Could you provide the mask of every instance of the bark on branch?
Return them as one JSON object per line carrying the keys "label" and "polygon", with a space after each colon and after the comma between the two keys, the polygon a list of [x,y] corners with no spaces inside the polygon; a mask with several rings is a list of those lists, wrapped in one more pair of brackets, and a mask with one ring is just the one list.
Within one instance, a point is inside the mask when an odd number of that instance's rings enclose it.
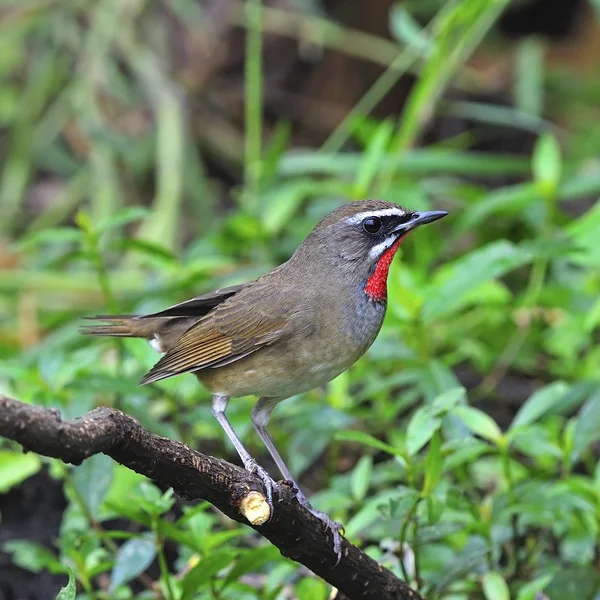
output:
{"label": "bark on branch", "polygon": [[418,593],[347,540],[343,540],[343,557],[337,567],[330,534],[323,531],[322,523],[301,506],[288,486],[280,484],[280,493],[274,498],[275,508],[272,518],[263,525],[253,525],[242,515],[240,505],[253,491],[264,494],[260,478],[226,461],[196,452],[182,443],[158,436],[142,427],[135,419],[117,410],[104,407],[96,409],[75,420],[62,421],[58,411],[26,404],[0,395],[0,436],[16,441],[27,450],[76,464],[97,453],[104,453],[119,463],[164,485],[171,486],[178,495],[186,499],[206,499],[232,519],[250,526],[276,546],[283,555],[304,565],[336,588],[349,600],[422,600]]}

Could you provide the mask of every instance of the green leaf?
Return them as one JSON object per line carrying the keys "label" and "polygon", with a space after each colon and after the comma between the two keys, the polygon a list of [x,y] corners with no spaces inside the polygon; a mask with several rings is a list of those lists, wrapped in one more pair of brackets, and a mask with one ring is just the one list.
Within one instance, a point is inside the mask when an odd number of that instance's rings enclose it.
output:
{"label": "green leaf", "polygon": [[104,231],[123,227],[133,222],[141,220],[151,215],[151,211],[147,208],[142,206],[132,206],[119,211],[113,214],[109,217],[101,220],[96,224],[95,231]]}
{"label": "green leaf", "polygon": [[152,563],[156,555],[156,547],[154,541],[149,537],[138,537],[126,541],[118,550],[111,576],[111,581],[109,591],[113,592],[121,585],[130,581],[145,571]]}
{"label": "green leaf", "polygon": [[375,449],[383,451],[396,456],[402,456],[402,451],[378,439],[373,436],[361,431],[349,430],[344,430],[336,433],[334,437],[335,440],[343,441],[356,442]]}
{"label": "green leaf", "polygon": [[274,546],[268,543],[268,545],[251,550],[247,552],[237,561],[233,567],[227,574],[224,585],[227,585],[238,580],[243,575],[247,573],[258,571],[267,563],[277,560],[280,556],[280,551]]}
{"label": "green leaf", "polygon": [[455,522],[443,522],[436,525],[420,527],[418,531],[418,537],[412,542],[416,545],[425,544],[445,538],[447,536],[464,530],[464,524]]}
{"label": "green leaf", "polygon": [[65,573],[66,569],[52,551],[38,543],[26,540],[13,539],[4,543],[1,547],[4,552],[12,555],[12,560],[13,564],[32,572],[37,573],[43,570],[47,570],[54,574]]}
{"label": "green leaf", "polygon": [[501,444],[503,437],[500,428],[492,418],[481,410],[468,406],[458,406],[453,409],[452,413],[459,417],[467,427],[471,431],[475,434],[496,444]]}
{"label": "green leaf", "polygon": [[21,451],[0,450],[0,493],[5,492],[12,488],[39,471],[41,467],[41,460],[36,454],[25,454]]}
{"label": "green leaf", "polygon": [[569,390],[569,386],[565,383],[561,381],[557,381],[535,392],[521,407],[518,411],[509,428],[509,431],[524,426],[532,424],[536,421],[545,413],[558,404],[558,403]]}
{"label": "green leaf", "polygon": [[439,432],[436,432],[432,437],[425,465],[425,478],[423,488],[423,494],[426,496],[430,495],[440,479],[442,472],[443,464],[442,464],[441,441],[441,436]]}
{"label": "green leaf", "polygon": [[600,439],[600,392],[595,392],[585,403],[581,409],[577,418],[573,440],[573,448],[571,456],[572,463],[577,460],[590,444]]}
{"label": "green leaf", "polygon": [[510,600],[510,591],[503,577],[498,572],[490,572],[485,574],[482,580],[482,586],[483,592],[487,600]]}
{"label": "green leaf", "polygon": [[76,587],[75,580],[72,569],[69,567],[69,579],[67,585],[60,590],[55,600],[74,600],[76,596]]}
{"label": "green leaf", "polygon": [[429,406],[422,406],[415,412],[408,425],[406,439],[407,452],[412,456],[416,454],[423,446],[429,442],[434,434],[439,428],[441,424],[441,419],[432,415],[431,410]]}
{"label": "green leaf", "polygon": [[231,549],[224,549],[201,559],[199,563],[187,573],[182,581],[182,591],[181,600],[192,600],[200,589],[204,585],[213,577],[232,562],[236,553]]}
{"label": "green leaf", "polygon": [[358,501],[362,501],[365,497],[369,487],[373,468],[373,461],[371,456],[362,456],[352,472],[351,481],[351,489],[354,500]]}
{"label": "green leaf", "polygon": [[298,600],[325,600],[328,598],[329,594],[328,586],[322,580],[311,577],[304,577],[295,587],[295,594]]}
{"label": "green leaf", "polygon": [[541,593],[547,585],[552,581],[554,575],[546,575],[537,578],[534,580],[524,585],[519,591],[517,596],[517,600],[536,600],[540,591]]}
{"label": "green leaf", "polygon": [[456,387],[443,392],[436,397],[431,404],[431,409],[434,415],[437,416],[444,414],[449,411],[464,400],[466,396],[466,389],[463,387]]}
{"label": "green leaf", "polygon": [[534,254],[527,248],[517,246],[507,241],[497,241],[474,250],[440,270],[439,276],[435,278],[422,311],[422,317],[425,323],[429,323],[435,319],[452,314],[461,308],[467,301],[467,294],[481,284],[491,279],[497,278],[531,261]]}
{"label": "green leaf", "polygon": [[538,140],[535,147],[532,160],[532,165],[533,175],[543,195],[555,197],[561,176],[561,153],[559,144],[554,135],[550,133],[544,133]]}
{"label": "green leaf", "polygon": [[430,50],[432,46],[432,42],[427,31],[423,29],[418,22],[407,9],[396,3],[391,6],[389,18],[389,26],[391,34],[399,41],[407,46],[411,46],[421,52],[426,52]]}
{"label": "green leaf", "polygon": [[80,466],[74,468],[73,475],[73,483],[87,508],[93,517],[97,517],[103,500],[110,487],[113,477],[115,465],[114,460],[103,454],[97,454],[85,460]]}

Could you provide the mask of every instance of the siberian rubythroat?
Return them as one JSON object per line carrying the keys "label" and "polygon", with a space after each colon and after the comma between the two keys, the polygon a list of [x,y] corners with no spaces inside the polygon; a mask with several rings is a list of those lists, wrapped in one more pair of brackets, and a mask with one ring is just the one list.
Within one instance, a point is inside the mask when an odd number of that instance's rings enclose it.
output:
{"label": "siberian rubythroat", "polygon": [[390,202],[367,200],[342,205],[322,219],[289,260],[254,281],[221,289],[192,299],[153,314],[140,316],[106,316],[92,317],[107,323],[85,328],[87,334],[146,338],[163,356],[140,382],[146,384],[184,373],[193,373],[212,394],[212,411],[237,451],[246,469],[261,476],[272,512],[272,495],[277,485],[249,454],[226,417],[225,410],[231,397],[254,395],[260,397],[251,414],[253,425],[285,479],[294,484],[298,501],[324,522],[332,533],[335,552],[340,556],[340,526],[323,513],[312,508],[296,483],[266,430],[272,410],[278,402],[326,383],[347,369],[371,346],[379,331],[386,311],[388,270],[399,245],[411,230],[446,216],[444,211],[411,211]]}

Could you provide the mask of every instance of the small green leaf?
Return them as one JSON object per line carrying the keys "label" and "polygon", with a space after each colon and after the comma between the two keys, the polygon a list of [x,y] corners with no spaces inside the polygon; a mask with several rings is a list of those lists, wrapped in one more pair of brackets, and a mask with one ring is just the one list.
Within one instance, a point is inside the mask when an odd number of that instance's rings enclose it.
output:
{"label": "small green leaf", "polygon": [[429,442],[434,434],[439,428],[441,424],[441,419],[432,415],[431,410],[429,406],[422,406],[415,412],[408,425],[406,439],[406,444],[409,455],[415,455],[423,446]]}
{"label": "small green leaf", "polygon": [[268,544],[268,545],[253,549],[247,552],[237,561],[233,567],[227,574],[224,585],[227,585],[238,580],[244,574],[252,572],[256,572],[267,563],[277,560],[280,556],[280,552],[275,546]]}
{"label": "small green leaf", "polygon": [[466,391],[464,387],[456,387],[440,393],[433,401],[431,405],[432,412],[437,416],[445,413],[464,400],[466,396]]}
{"label": "small green leaf", "polygon": [[74,468],[73,477],[73,482],[79,494],[93,517],[97,517],[103,500],[110,487],[113,477],[115,464],[113,460],[104,454],[97,454],[85,460],[80,466]]}
{"label": "small green leaf", "polygon": [[54,574],[65,573],[65,569],[61,562],[52,551],[40,544],[26,540],[13,539],[4,543],[1,547],[4,552],[11,555],[13,564],[34,573],[46,570]]}
{"label": "small green leaf", "polygon": [[539,593],[553,580],[553,575],[546,575],[537,578],[534,580],[524,585],[519,591],[517,596],[517,600],[536,600]]}
{"label": "small green leaf", "polygon": [[133,222],[141,220],[151,215],[151,211],[147,208],[142,206],[132,206],[119,211],[107,218],[101,220],[95,225],[95,230],[100,232],[123,227]]}
{"label": "small green leaf", "polygon": [[498,572],[489,572],[484,575],[482,582],[482,586],[483,592],[487,600],[510,600],[510,591],[503,577]]}
{"label": "small green leaf", "polygon": [[75,580],[72,569],[69,567],[69,579],[67,585],[60,590],[55,600],[74,600],[76,596],[76,587]]}
{"label": "small green leaf", "polygon": [[424,496],[429,496],[439,481],[442,473],[441,435],[438,430],[432,437],[425,464],[425,478],[423,488],[423,492]]}
{"label": "small green leaf", "polygon": [[152,539],[148,537],[138,537],[126,541],[118,550],[111,577],[111,581],[109,591],[113,592],[121,585],[133,579],[146,570],[152,563],[156,555],[156,547]]}
{"label": "small green leaf", "polygon": [[205,557],[187,573],[182,581],[182,591],[181,600],[190,600],[195,597],[198,591],[213,577],[232,562],[235,556],[235,552],[230,549],[224,549]]}
{"label": "small green leaf", "polygon": [[585,403],[581,409],[577,418],[575,429],[572,442],[572,452],[571,457],[572,463],[576,461],[590,444],[600,439],[600,392],[595,392]]}
{"label": "small green leaf", "polygon": [[511,424],[509,430],[513,430],[519,427],[525,426],[535,422],[541,416],[555,406],[569,390],[569,386],[565,383],[561,381],[557,381],[537,391],[521,406]]}
{"label": "small green leaf", "polygon": [[36,454],[25,454],[20,451],[0,450],[0,493],[5,492],[12,488],[39,471],[41,467],[41,460]]}
{"label": "small green leaf", "polygon": [[295,594],[298,600],[326,600],[330,594],[327,586],[324,581],[311,577],[304,577],[295,587]]}
{"label": "small green leaf", "polygon": [[502,432],[496,423],[489,415],[478,409],[468,406],[458,406],[453,409],[452,413],[459,417],[467,427],[470,430],[475,434],[496,444],[501,444],[503,437]]}
{"label": "small green leaf", "polygon": [[561,177],[561,153],[559,144],[555,137],[550,133],[544,133],[538,140],[533,153],[532,164],[533,175],[543,195],[554,197]]}
{"label": "small green leaf", "polygon": [[353,498],[357,501],[362,501],[365,497],[369,487],[373,468],[373,461],[371,456],[363,456],[358,462],[353,471],[351,478],[351,489]]}
{"label": "small green leaf", "polygon": [[402,456],[402,451],[368,434],[361,431],[349,430],[344,430],[336,433],[334,437],[335,440],[344,441],[356,442],[375,449],[383,451],[396,456]]}

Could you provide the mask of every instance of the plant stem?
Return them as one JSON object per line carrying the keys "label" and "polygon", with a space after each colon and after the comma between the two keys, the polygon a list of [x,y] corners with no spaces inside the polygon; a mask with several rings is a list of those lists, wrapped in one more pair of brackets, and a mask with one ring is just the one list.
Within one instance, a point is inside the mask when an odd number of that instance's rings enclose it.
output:
{"label": "plant stem", "polygon": [[152,518],[152,528],[154,536],[157,553],[161,575],[161,577],[165,583],[166,590],[168,596],[168,600],[175,600],[175,595],[171,584],[170,575],[167,563],[162,539],[158,527],[158,523],[156,518]]}
{"label": "plant stem", "polygon": [[245,84],[245,187],[245,196],[247,207],[252,211],[256,210],[259,198],[261,173],[262,131],[263,124],[262,103],[263,72],[262,65],[262,31],[261,27],[262,7],[261,0],[246,0],[246,9],[247,34],[246,39]]}

